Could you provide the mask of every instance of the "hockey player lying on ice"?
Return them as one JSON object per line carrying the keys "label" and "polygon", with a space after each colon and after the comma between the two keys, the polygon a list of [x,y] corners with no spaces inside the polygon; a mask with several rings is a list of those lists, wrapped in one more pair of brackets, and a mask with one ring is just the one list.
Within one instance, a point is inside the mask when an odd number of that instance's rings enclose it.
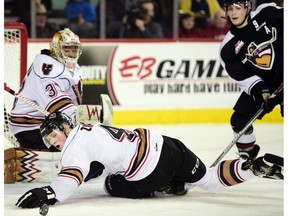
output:
{"label": "hockey player lying on ice", "polygon": [[107,193],[115,197],[134,198],[152,197],[155,191],[160,191],[172,194],[179,195],[187,193],[187,186],[197,186],[208,191],[217,191],[225,187],[238,184],[257,176],[278,179],[283,179],[280,166],[268,163],[261,157],[253,161],[246,161],[242,159],[228,160],[223,161],[214,167],[209,168],[191,151],[180,141],[174,138],[161,135],[148,129],[140,128],[131,131],[101,124],[85,124],[74,126],[70,118],[65,113],[55,112],[46,117],[40,128],[41,134],[46,145],[52,145],[61,151],[61,170],[56,179],[48,186],[32,189],[19,198],[16,206],[24,208],[32,208],[37,207],[44,203],[52,205],[58,202],[62,202],[72,195],[81,184],[99,176],[104,173],[110,173],[105,176],[105,189]]}

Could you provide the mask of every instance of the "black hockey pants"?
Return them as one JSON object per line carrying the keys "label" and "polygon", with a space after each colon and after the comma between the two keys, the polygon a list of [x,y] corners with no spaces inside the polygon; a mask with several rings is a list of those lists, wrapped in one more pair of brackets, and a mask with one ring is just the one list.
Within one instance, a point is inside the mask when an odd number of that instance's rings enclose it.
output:
{"label": "black hockey pants", "polygon": [[206,168],[202,161],[180,141],[171,137],[163,136],[164,141],[159,161],[156,167],[152,173],[145,178],[141,180],[137,181],[127,181],[124,176],[120,175],[110,175],[106,177],[105,184],[106,191],[113,196],[129,198],[136,198],[149,197],[155,191],[163,186],[170,181],[187,182],[195,182],[199,180],[203,177],[206,172]]}

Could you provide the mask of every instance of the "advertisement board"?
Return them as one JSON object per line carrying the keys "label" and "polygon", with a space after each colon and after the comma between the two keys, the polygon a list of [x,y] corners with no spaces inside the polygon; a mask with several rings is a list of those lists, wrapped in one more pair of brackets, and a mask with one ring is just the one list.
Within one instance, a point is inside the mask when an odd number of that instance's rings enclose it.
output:
{"label": "advertisement board", "polygon": [[[242,91],[239,88],[222,67],[220,63],[219,52],[220,42],[164,42],[159,43],[151,42],[126,42],[124,43],[83,42],[83,53],[79,59],[79,63],[83,70],[83,81],[84,85],[83,104],[100,104],[100,94],[108,94],[113,102],[115,112],[114,121],[121,124],[154,123],[182,123],[223,122],[228,123],[233,110],[234,105]],[[29,49],[28,61],[32,62],[35,54],[40,51],[39,47],[49,47],[48,43],[41,44],[31,43]],[[282,121],[278,114],[270,115],[267,121]]]}

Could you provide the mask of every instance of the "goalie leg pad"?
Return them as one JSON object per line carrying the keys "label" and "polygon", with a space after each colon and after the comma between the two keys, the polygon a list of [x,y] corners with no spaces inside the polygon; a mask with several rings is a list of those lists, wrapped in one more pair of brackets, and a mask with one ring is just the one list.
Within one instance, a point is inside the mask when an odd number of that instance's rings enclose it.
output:
{"label": "goalie leg pad", "polygon": [[4,151],[4,183],[25,182],[51,182],[56,175],[57,175],[59,171],[56,165],[58,163],[61,153],[59,152],[55,152],[37,151],[25,149],[17,148],[11,148]]}
{"label": "goalie leg pad", "polygon": [[101,99],[101,106],[102,106],[100,118],[100,122],[106,125],[112,126],[113,124],[113,106],[110,97],[106,94],[102,94],[100,95]]}
{"label": "goalie leg pad", "polygon": [[16,156],[16,152],[15,148],[12,148],[4,150],[4,183],[6,184],[10,183],[14,183],[16,179],[16,159],[15,161]]}
{"label": "goalie leg pad", "polygon": [[100,122],[100,114],[101,106],[97,105],[78,105],[77,107],[76,120],[76,124],[95,124],[99,122]]}
{"label": "goalie leg pad", "polygon": [[107,125],[112,126],[113,122],[113,106],[110,97],[106,94],[101,94],[100,97],[100,105],[78,105],[77,108],[76,120],[76,124],[95,124],[99,122],[104,124]]}

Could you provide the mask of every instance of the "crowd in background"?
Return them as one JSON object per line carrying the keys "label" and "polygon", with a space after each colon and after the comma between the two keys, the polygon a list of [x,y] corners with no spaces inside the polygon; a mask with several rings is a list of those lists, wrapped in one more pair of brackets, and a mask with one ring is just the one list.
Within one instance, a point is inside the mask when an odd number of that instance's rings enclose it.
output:
{"label": "crowd in background", "polygon": [[[106,38],[173,38],[173,7],[175,6],[173,0],[106,0],[105,9],[106,18],[105,23],[105,32]],[[60,16],[62,15],[60,22],[53,18],[52,0],[35,0],[36,22],[36,38],[51,38],[55,32],[65,27],[68,27],[82,38],[99,38],[100,15],[100,0],[67,0]],[[224,0],[179,0],[178,11],[179,21],[178,38],[207,38],[222,39],[229,29],[229,24],[225,18],[223,8]],[[31,14],[26,12],[31,10],[30,0],[28,1],[19,1],[12,7],[13,13],[18,15],[16,21],[23,22],[27,27],[30,38],[31,34],[30,28],[31,24]],[[283,0],[253,0],[254,7],[267,2],[276,2],[279,6],[283,6]]]}

